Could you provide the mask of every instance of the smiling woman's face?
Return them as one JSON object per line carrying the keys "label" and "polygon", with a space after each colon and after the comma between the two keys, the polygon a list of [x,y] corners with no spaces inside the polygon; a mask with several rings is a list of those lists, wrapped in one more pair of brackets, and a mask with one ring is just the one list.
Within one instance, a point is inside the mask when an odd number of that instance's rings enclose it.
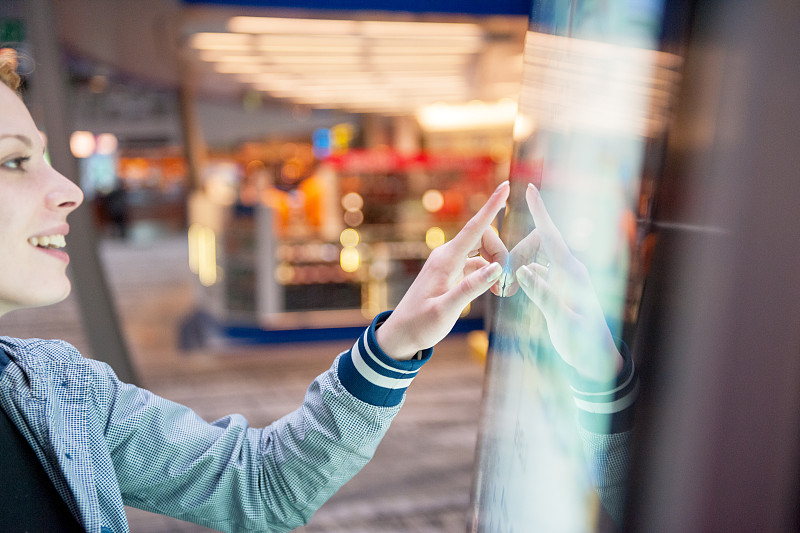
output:
{"label": "smiling woman's face", "polygon": [[62,249],[69,229],[66,221],[67,215],[81,203],[83,195],[77,186],[52,168],[45,159],[43,141],[24,103],[9,87],[0,82],[0,315],[18,308],[47,305],[63,300],[70,293],[70,283],[65,273],[69,258]]}

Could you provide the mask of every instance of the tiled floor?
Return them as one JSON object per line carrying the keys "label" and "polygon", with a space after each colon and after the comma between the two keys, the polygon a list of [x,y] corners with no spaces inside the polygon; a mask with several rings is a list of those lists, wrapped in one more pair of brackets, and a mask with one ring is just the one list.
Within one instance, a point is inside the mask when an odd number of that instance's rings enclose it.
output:
{"label": "tiled floor", "polygon": [[[133,245],[112,241],[103,243],[101,250],[140,384],[156,393],[189,406],[209,421],[233,412],[244,414],[252,425],[265,425],[298,405],[310,380],[329,366],[336,354],[348,347],[348,342],[329,342],[181,352],[176,348],[178,324],[193,309],[195,288],[187,267],[184,241],[177,237]],[[412,385],[406,403],[369,465],[317,512],[309,524],[297,531],[316,533],[465,532],[480,404],[483,365],[470,355],[465,336],[453,336],[439,345],[436,355]],[[77,306],[73,298],[50,308],[15,312],[0,320],[3,335],[65,338],[87,353],[88,349],[77,316]],[[211,531],[198,526],[132,509],[128,512],[132,531],[140,533]]]}

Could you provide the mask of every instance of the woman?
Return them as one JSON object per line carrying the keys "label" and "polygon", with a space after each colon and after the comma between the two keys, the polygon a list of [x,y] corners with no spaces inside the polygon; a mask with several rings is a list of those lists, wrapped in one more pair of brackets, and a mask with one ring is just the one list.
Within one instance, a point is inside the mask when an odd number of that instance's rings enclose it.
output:
{"label": "woman", "polygon": [[[337,356],[331,368],[313,381],[300,408],[263,429],[250,428],[239,414],[208,424],[187,408],[120,381],[106,364],[84,358],[67,342],[0,337],[0,437],[8,449],[3,449],[3,512],[0,516],[0,531],[47,529],[128,532],[124,504],[227,531],[286,531],[305,523],[317,508],[368,461],[403,400],[406,388],[432,353],[431,347],[448,334],[465,305],[498,282],[506,250],[489,225],[508,198],[509,186],[504,182],[455,238],[432,252],[424,267],[395,310],[378,315],[350,350]],[[19,86],[14,51],[0,50],[0,212],[0,316],[15,309],[52,304],[66,298],[71,288],[65,272],[70,258],[64,249],[69,231],[67,216],[82,203],[82,191],[45,161],[43,140],[17,92]],[[55,516],[47,525],[35,520]]]}

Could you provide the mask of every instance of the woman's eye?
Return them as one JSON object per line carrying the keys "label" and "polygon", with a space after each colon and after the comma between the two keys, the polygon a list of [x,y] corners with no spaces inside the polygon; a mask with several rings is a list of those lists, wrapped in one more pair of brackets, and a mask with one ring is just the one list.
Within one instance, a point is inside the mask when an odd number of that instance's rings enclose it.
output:
{"label": "woman's eye", "polygon": [[2,167],[7,169],[14,170],[23,170],[26,163],[30,160],[30,156],[24,156],[22,157],[15,157],[6,161],[2,162]]}

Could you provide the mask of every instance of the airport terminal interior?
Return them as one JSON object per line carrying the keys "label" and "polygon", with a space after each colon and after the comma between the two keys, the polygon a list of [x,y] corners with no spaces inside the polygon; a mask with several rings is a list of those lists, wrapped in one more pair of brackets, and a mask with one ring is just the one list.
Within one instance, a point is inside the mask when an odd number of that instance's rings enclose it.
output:
{"label": "airport terminal interior", "polygon": [[[775,2],[729,8],[691,0],[432,2],[355,1],[1,0],[0,44],[19,50],[24,100],[48,139],[53,165],[80,185],[85,197],[68,240],[73,294],[55,306],[15,311],[0,319],[2,335],[67,339],[86,356],[109,362],[123,379],[190,407],[208,422],[238,412],[254,427],[264,427],[301,404],[306,389],[380,312],[395,307],[433,250],[452,239],[502,181],[510,180],[510,201],[492,226],[508,250],[508,294],[485,293],[464,309],[457,324],[412,385],[401,410],[371,461],[298,531],[310,533],[697,531],[793,531],[800,519],[787,503],[797,498],[800,350],[800,282],[795,271],[800,252],[797,218],[800,97],[784,89],[800,83],[795,57],[800,10]],[[634,393],[618,396],[597,434],[627,435],[620,498],[602,491],[610,468],[602,459],[619,441],[589,451],[571,374],[580,364],[564,355],[564,344],[600,359],[594,327],[568,317],[594,318],[636,375],[617,389],[636,390],[636,426],[619,430],[617,414],[632,408]],[[199,532],[208,528],[128,507],[129,528],[136,533]],[[555,317],[512,276],[523,262],[544,276],[566,313]],[[525,203],[528,183],[539,188],[546,215]],[[759,366],[750,354],[767,353]]]}

